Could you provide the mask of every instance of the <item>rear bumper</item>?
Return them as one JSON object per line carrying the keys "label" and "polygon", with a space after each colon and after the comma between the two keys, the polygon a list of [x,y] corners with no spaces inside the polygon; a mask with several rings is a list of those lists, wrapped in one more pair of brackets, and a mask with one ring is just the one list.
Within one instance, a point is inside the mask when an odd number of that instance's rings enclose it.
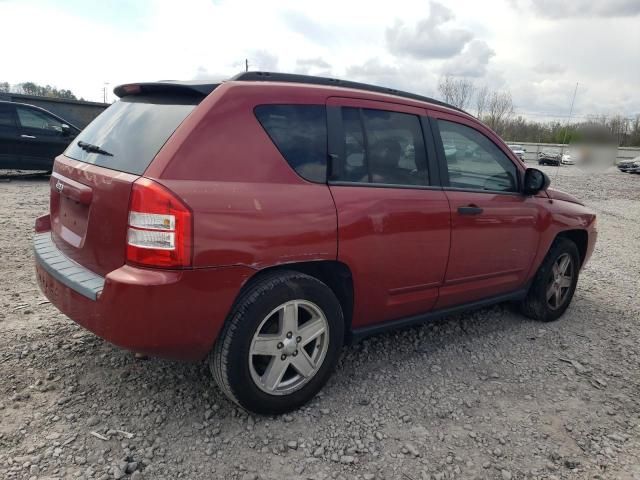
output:
{"label": "rear bumper", "polygon": [[[165,270],[147,269],[125,265],[109,273],[103,279],[71,261],[60,252],[48,248],[49,257],[45,258],[41,248],[50,232],[39,232],[34,239],[34,244],[38,285],[47,298],[63,313],[80,325],[113,344],[126,349],[151,355],[180,360],[196,361],[205,357],[211,349],[229,311],[242,285],[254,271],[245,267],[230,267],[184,270]],[[92,288],[82,288],[81,279],[90,274],[94,276],[88,282]],[[68,272],[78,269],[75,277]],[[57,261],[50,261],[54,256]]]}

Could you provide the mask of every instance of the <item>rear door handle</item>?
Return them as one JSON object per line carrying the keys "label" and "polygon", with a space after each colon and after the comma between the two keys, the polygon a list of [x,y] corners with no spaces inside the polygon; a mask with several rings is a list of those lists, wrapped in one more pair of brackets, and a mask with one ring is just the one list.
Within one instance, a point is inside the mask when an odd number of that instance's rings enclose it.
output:
{"label": "rear door handle", "polygon": [[23,134],[20,136],[23,138],[36,139],[36,136],[29,135]]}
{"label": "rear door handle", "polygon": [[469,205],[467,206],[462,206],[457,209],[458,213],[462,215],[478,215],[482,213],[483,212],[483,208],[481,208],[475,205]]}

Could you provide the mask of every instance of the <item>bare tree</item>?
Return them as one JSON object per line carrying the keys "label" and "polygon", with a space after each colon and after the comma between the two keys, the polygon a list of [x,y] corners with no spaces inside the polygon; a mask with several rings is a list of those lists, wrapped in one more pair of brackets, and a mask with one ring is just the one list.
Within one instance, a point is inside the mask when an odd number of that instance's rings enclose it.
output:
{"label": "bare tree", "polygon": [[504,91],[496,91],[491,93],[487,106],[487,115],[485,120],[488,126],[501,135],[506,122],[513,114],[513,106],[512,97],[510,91],[506,90]]}
{"label": "bare tree", "polygon": [[478,91],[476,95],[476,117],[481,120],[482,120],[484,114],[487,107],[489,96],[489,90],[487,85],[483,85]]}
{"label": "bare tree", "polygon": [[450,75],[441,77],[438,86],[438,90],[444,101],[460,109],[465,109],[471,98],[475,89],[473,82],[471,80],[464,78],[459,78],[457,79]]}
{"label": "bare tree", "polygon": [[618,145],[622,144],[623,139],[629,135],[631,126],[629,120],[621,115],[618,114],[613,116],[609,122],[609,128],[612,134],[616,140]]}

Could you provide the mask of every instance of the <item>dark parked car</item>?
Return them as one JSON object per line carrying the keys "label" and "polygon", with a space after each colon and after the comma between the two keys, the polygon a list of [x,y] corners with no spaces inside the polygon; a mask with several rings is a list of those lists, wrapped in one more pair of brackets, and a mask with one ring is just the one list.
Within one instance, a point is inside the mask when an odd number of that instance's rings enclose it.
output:
{"label": "dark parked car", "polygon": [[62,153],[68,145],[78,134],[80,130],[63,119],[39,107],[15,102],[0,101],[0,169],[39,170],[51,171],[55,157]]}
{"label": "dark parked car", "polygon": [[545,165],[560,166],[562,157],[559,153],[544,151],[543,152],[539,152],[538,157],[538,165]]}
{"label": "dark parked car", "polygon": [[248,72],[221,84],[164,82],[120,85],[114,92],[121,98],[93,121],[56,161],[51,178],[50,213],[37,219],[34,243],[38,286],[56,307],[81,325],[121,347],[148,354],[195,361],[206,359],[220,388],[238,405],[259,413],[276,413],[294,409],[312,398],[327,381],[345,343],[391,328],[408,326],[456,312],[504,301],[518,301],[525,315],[545,322],[560,318],[571,302],[581,269],[593,251],[597,235],[595,214],[574,197],[549,188],[549,178],[539,170],[526,167],[498,136],[472,116],[449,105],[420,96],[362,84],[297,75]]}
{"label": "dark parked car", "polygon": [[640,168],[640,156],[629,160],[625,160],[621,161],[617,164],[617,168],[622,172],[637,173]]}

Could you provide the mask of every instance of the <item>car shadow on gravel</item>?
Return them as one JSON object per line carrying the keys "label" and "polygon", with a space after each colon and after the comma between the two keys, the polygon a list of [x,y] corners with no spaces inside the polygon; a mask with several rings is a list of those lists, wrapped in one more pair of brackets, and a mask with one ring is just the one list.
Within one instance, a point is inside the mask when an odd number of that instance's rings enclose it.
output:
{"label": "car shadow on gravel", "polygon": [[[591,319],[584,314],[598,307],[590,298],[579,298],[560,321],[548,324],[531,321],[518,314],[508,303],[445,318],[422,325],[378,335],[345,347],[336,371],[321,393],[310,403],[310,407],[339,403],[348,409],[350,405],[357,405],[372,388],[382,394],[386,387],[376,385],[381,376],[403,386],[408,395],[404,409],[416,408],[421,399],[410,394],[432,385],[442,384],[446,375],[447,382],[471,384],[500,370],[500,375],[510,377],[509,366],[518,371],[532,371],[531,356],[554,363],[558,357],[571,356],[571,352],[562,351],[563,341],[581,351],[588,347],[594,349],[594,340],[586,334]],[[119,417],[147,416],[152,412],[157,425],[164,422],[169,415],[191,422],[201,421],[204,412],[214,408],[220,415],[245,416],[217,388],[205,362],[192,364],[152,358],[139,360],[131,353],[109,344],[63,317],[63,321],[42,327],[39,331],[46,337],[46,346],[33,353],[33,363],[50,372],[50,376],[64,378],[66,386],[85,393],[79,400],[65,394],[56,402],[63,405],[69,402],[90,405],[98,399],[113,398]],[[92,415],[89,408],[81,408],[79,414]],[[23,347],[16,345],[16,351]]]}
{"label": "car shadow on gravel", "polygon": [[[119,396],[123,390],[127,392],[127,403],[145,402],[148,395],[168,409],[203,402],[227,409],[234,407],[217,388],[205,362],[193,364],[156,359],[136,359],[132,353],[120,349],[96,337],[71,323],[57,328],[56,338],[64,338],[59,329],[67,330],[72,346],[54,351],[46,361],[49,366],[65,365],[67,371],[74,370],[81,390],[98,392],[102,395]],[[371,337],[359,343],[346,346],[336,371],[321,395],[350,396],[371,373],[394,364],[399,358],[410,364],[417,363],[429,368],[431,356],[443,368],[447,368],[446,361],[453,352],[458,358],[461,351],[473,351],[474,345],[485,345],[487,341],[496,342],[505,337],[526,335],[525,331],[536,331],[540,324],[528,321],[505,305],[498,306],[444,318],[422,325]]]}

